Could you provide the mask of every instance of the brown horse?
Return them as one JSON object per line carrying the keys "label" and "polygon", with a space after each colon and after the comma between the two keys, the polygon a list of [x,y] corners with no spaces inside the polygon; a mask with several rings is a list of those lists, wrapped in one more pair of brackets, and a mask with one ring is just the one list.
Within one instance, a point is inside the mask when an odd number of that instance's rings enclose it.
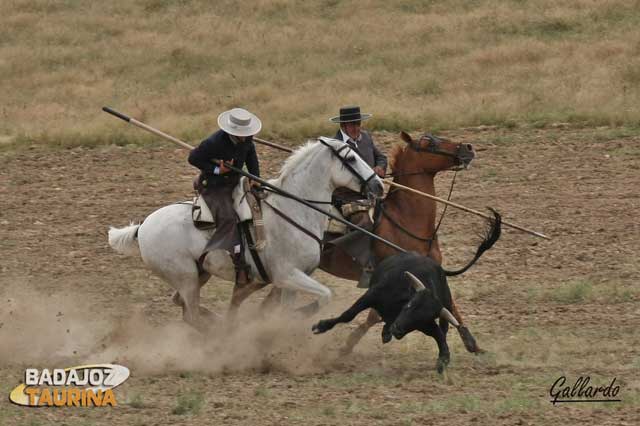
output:
{"label": "brown horse", "polygon": [[[375,234],[404,248],[430,257],[440,264],[443,260],[436,234],[436,204],[433,200],[402,190],[392,188],[382,204],[382,213],[375,229]],[[405,144],[394,147],[390,155],[392,169],[395,182],[435,196],[434,178],[438,172],[462,167],[466,168],[475,156],[472,145],[456,143],[426,135],[415,141],[406,132],[401,132],[401,137]],[[336,251],[330,262],[326,262],[320,267],[325,271],[344,278],[357,280],[362,271],[346,254]],[[351,352],[353,348],[372,326],[382,320],[374,310],[370,310],[366,321],[359,326],[349,337],[344,352]],[[453,302],[453,314],[461,325],[459,331],[466,348],[473,353],[481,351],[466,327],[457,305]],[[398,253],[394,249],[378,241],[373,242],[373,251],[377,261]]]}

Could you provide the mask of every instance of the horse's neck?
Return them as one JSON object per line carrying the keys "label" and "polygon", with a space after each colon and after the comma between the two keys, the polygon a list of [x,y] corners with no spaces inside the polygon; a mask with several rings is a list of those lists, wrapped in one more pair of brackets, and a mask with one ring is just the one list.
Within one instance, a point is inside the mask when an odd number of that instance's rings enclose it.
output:
{"label": "horse's neck", "polygon": [[[401,212],[414,212],[419,213],[413,215],[407,214],[400,219],[403,225],[416,234],[423,236],[428,236],[432,235],[435,229],[436,203],[432,200],[404,190],[399,189],[385,203]],[[399,176],[396,180],[397,183],[435,196],[434,174],[421,174],[415,175]]]}
{"label": "horse's neck", "polygon": [[[312,164],[312,158],[302,162],[295,169],[290,171],[287,175],[279,177],[275,182],[276,185],[286,192],[294,194],[303,199],[317,201],[330,201],[332,193],[334,189],[331,183],[331,176],[326,173],[326,168]],[[296,201],[288,198],[276,196],[273,203],[285,213],[303,226],[308,227],[310,231],[321,234],[326,227],[326,216],[308,207],[302,205]],[[322,208],[325,206],[317,205],[318,207]]]}

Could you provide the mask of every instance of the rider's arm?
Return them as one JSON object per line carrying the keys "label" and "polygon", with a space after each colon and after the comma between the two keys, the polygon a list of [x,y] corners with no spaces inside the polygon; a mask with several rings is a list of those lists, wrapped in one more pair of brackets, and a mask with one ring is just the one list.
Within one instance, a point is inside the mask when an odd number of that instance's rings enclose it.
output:
{"label": "rider's arm", "polygon": [[251,146],[247,154],[246,161],[247,171],[252,174],[259,177],[260,173],[259,163],[255,146],[252,142]]}
{"label": "rider's arm", "polygon": [[381,152],[374,144],[372,139],[373,152],[374,156],[374,167],[379,167],[384,171],[386,172],[387,166],[387,159],[386,155]]}
{"label": "rider's arm", "polygon": [[215,134],[201,142],[198,146],[191,151],[188,158],[189,163],[206,173],[210,173],[219,174],[220,170],[217,165],[211,161],[221,157],[220,152],[221,141],[215,136]]}

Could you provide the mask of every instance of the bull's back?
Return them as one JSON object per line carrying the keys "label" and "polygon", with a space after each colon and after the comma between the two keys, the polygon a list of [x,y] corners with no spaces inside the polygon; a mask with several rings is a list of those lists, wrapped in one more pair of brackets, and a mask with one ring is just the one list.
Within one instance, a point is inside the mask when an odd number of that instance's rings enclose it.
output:
{"label": "bull's back", "polygon": [[426,285],[430,285],[445,307],[449,308],[451,304],[451,296],[445,273],[440,265],[430,258],[413,252],[407,252],[388,257],[381,262],[374,270],[371,280],[371,288],[377,296],[375,299],[380,308],[384,305],[388,310],[388,305],[400,305],[400,308],[411,299],[415,291],[411,285],[410,280],[406,277],[405,272],[410,272],[417,277]]}

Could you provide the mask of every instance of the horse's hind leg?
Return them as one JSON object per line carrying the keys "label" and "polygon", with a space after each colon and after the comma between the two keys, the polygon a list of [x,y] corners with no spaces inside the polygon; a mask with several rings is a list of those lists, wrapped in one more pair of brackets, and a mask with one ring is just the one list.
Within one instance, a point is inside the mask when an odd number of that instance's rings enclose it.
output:
{"label": "horse's hind leg", "polygon": [[360,324],[348,337],[345,347],[339,352],[344,355],[350,354],[354,348],[364,336],[372,326],[382,321],[382,319],[375,309],[370,309],[367,317],[364,323]]}
{"label": "horse's hind leg", "polygon": [[184,282],[179,290],[180,297],[184,303],[182,304],[183,312],[183,318],[185,322],[202,332],[206,331],[206,325],[201,321],[200,308],[199,301],[200,303],[200,287],[197,279],[190,282]]}
{"label": "horse's hind leg", "polygon": [[182,307],[184,321],[195,328],[200,331],[206,331],[207,327],[207,323],[203,321],[203,316],[210,321],[213,314],[205,308],[200,307],[200,287],[208,278],[198,273],[197,268],[193,264],[193,268],[182,265],[182,267],[176,263],[173,264],[174,269],[169,272],[165,270],[161,275],[173,288],[177,290],[177,296],[172,297],[175,303]]}
{"label": "horse's hind leg", "polygon": [[[208,309],[202,306],[199,307],[200,315],[208,319],[217,319],[219,316],[212,312]],[[207,283],[211,276],[208,272],[200,272],[198,276],[199,285],[200,289]],[[184,308],[184,302],[180,295],[179,291],[175,291],[172,297],[172,302],[177,306]]]}

